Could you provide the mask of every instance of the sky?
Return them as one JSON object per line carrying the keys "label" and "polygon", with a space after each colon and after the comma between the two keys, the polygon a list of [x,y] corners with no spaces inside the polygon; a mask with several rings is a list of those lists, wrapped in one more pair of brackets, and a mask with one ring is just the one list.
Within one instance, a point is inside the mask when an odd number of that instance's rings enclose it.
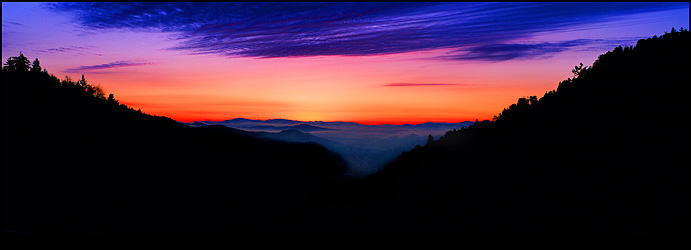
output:
{"label": "sky", "polygon": [[636,41],[689,25],[689,2],[581,3],[455,3],[451,2],[433,3],[183,3],[76,3],[2,2],[2,56],[4,60],[21,52],[32,61],[37,57],[48,72],[62,78],[78,79],[84,74],[89,84],[99,85],[122,103],[149,114],[169,117],[180,122],[229,120],[235,118],[357,122],[365,124],[417,124],[427,122],[458,122],[490,119],[523,96],[543,96],[545,92],[555,89],[560,81],[573,76],[571,69],[580,63],[591,65],[598,56],[618,46],[634,46]]}

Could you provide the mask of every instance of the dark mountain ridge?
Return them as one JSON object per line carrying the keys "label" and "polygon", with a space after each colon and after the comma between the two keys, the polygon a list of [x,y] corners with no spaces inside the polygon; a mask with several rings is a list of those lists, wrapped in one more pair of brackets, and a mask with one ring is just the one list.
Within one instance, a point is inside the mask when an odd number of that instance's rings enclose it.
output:
{"label": "dark mountain ridge", "polygon": [[345,166],[340,158],[317,144],[296,144],[267,139],[260,139],[234,131],[217,131],[189,127],[168,118],[148,115],[119,104],[112,96],[107,99],[86,91],[92,87],[84,82],[61,81],[47,72],[2,70],[2,233],[72,234],[227,233],[247,234],[262,233],[296,233],[305,229],[298,225],[306,218],[304,212],[325,185],[338,182]]}
{"label": "dark mountain ridge", "polygon": [[[220,126],[193,128],[167,118],[147,115],[119,104],[111,95],[107,100],[85,81],[76,83],[33,70],[2,70],[2,234],[25,233],[50,234],[431,234],[659,234],[689,235],[689,33],[675,32],[639,41],[635,47],[619,47],[600,56],[592,67],[576,66],[573,79],[568,79],[542,97],[523,97],[491,121],[479,121],[466,128],[447,132],[443,137],[404,153],[384,169],[361,180],[342,183],[343,161],[316,143],[288,143],[257,137],[244,131]],[[298,131],[284,131],[278,134],[306,136]],[[641,118],[654,121],[640,127]]]}
{"label": "dark mountain ridge", "polygon": [[[689,85],[689,31],[673,31],[660,37],[639,40],[635,47],[619,47],[600,56],[591,67],[576,66],[573,72],[576,77],[560,82],[556,91],[550,91],[538,100],[535,96],[521,98],[491,121],[482,121],[457,131],[449,131],[441,138],[405,153],[381,171],[345,189],[355,199],[353,211],[365,211],[357,205],[363,197],[369,197],[367,212],[350,217],[358,223],[373,220],[371,232],[412,233],[456,233],[473,234],[496,233],[523,234],[689,234]],[[653,123],[639,124],[641,119],[654,119]]]}
{"label": "dark mountain ridge", "polygon": [[373,159],[367,155],[375,155],[379,158],[391,153],[381,150],[356,148],[333,141],[315,136],[311,134],[302,132],[294,129],[289,129],[278,132],[260,132],[246,131],[221,125],[208,125],[199,128],[218,131],[223,131],[251,136],[258,138],[275,140],[296,143],[315,143],[324,147],[332,152],[339,154],[341,159],[345,162],[348,167],[343,173],[343,177],[361,177],[360,173],[354,170],[357,168],[353,165],[353,161],[362,166],[369,166],[366,164],[376,164],[378,159]]}

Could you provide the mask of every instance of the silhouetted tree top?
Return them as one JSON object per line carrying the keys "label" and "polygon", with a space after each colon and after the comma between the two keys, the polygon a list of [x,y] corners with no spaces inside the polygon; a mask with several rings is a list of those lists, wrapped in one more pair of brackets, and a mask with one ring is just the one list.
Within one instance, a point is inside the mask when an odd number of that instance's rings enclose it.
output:
{"label": "silhouetted tree top", "polygon": [[[69,76],[65,76],[64,80],[61,80],[53,75],[49,74],[46,70],[41,67],[39,59],[37,57],[31,64],[27,57],[20,52],[20,55],[15,57],[9,57],[6,62],[3,71],[9,73],[30,72],[29,77],[38,77],[44,80],[49,77],[49,82],[53,82],[57,85],[66,89],[70,89],[76,93],[95,97],[98,99],[106,100],[106,93],[103,88],[103,87],[97,84],[95,85],[88,84],[84,75],[75,83]],[[108,100],[113,103],[118,104],[118,102],[111,93]]]}
{"label": "silhouetted tree top", "polygon": [[88,85],[87,86],[86,90],[95,97],[101,99],[105,99],[105,92],[100,85],[94,85],[96,86]]}
{"label": "silhouetted tree top", "polygon": [[432,135],[430,135],[432,134],[428,135],[427,141],[427,145],[428,145],[434,142],[434,139]]}
{"label": "silhouetted tree top", "polygon": [[113,93],[109,94],[107,100],[110,102],[114,102],[112,103],[118,104],[118,100],[115,99],[113,94],[111,94]]}
{"label": "silhouetted tree top", "polygon": [[77,81],[77,84],[82,87],[85,88],[87,86],[87,82],[84,75],[82,73],[81,79]]}
{"label": "silhouetted tree top", "polygon": [[20,55],[16,57],[12,57],[8,58],[3,68],[3,70],[7,71],[18,72],[25,72],[29,70],[31,65],[29,59],[23,55],[20,51]]}
{"label": "silhouetted tree top", "polygon": [[40,67],[40,63],[37,57],[33,62],[32,65],[31,70],[29,71],[34,72],[41,72],[42,70],[41,65]]}

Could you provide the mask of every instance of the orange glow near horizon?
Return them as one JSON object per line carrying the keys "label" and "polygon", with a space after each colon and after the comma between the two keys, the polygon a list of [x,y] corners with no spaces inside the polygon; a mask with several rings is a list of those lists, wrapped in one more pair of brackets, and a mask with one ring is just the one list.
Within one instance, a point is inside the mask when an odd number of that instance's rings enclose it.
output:
{"label": "orange glow near horizon", "polygon": [[[315,11],[307,4],[289,8],[255,5],[256,11],[243,11],[248,6],[231,3],[218,3],[220,7],[239,10],[220,13],[214,5],[183,3],[151,4],[105,3],[98,5],[3,2],[2,58],[17,56],[20,51],[31,60],[38,57],[43,68],[62,79],[67,75],[76,81],[83,74],[89,84],[99,85],[122,103],[148,114],[168,117],[181,122],[230,120],[236,118],[264,120],[277,119],[357,122],[365,124],[417,124],[427,122],[458,122],[491,119],[523,96],[543,96],[545,92],[556,89],[558,82],[572,76],[571,69],[578,64],[591,65],[599,55],[619,45],[626,46],[634,45],[638,39],[659,35],[670,28],[689,25],[688,3],[581,3],[581,12],[568,11],[572,3],[527,4],[522,3],[441,3],[382,7],[378,4],[315,5],[322,9]],[[176,18],[168,18],[166,11],[146,12],[160,7],[177,10]],[[214,13],[209,16],[200,19],[199,13]],[[555,13],[536,16],[535,11]],[[285,15],[286,11],[296,11],[297,15]],[[352,13],[341,8],[352,8]]]}
{"label": "orange glow near horizon", "polygon": [[[428,59],[445,51],[428,51],[384,56],[360,57],[332,56],[324,57],[268,59],[227,58],[196,56],[181,63],[151,64],[148,69],[122,68],[122,73],[86,75],[89,82],[98,82],[109,92],[113,93],[120,102],[149,114],[168,117],[181,122],[229,120],[235,118],[242,118],[262,120],[273,119],[285,119],[305,121],[341,121],[365,124],[417,124],[427,122],[458,122],[491,119],[522,96],[536,95],[540,97],[546,92],[555,88],[559,81],[569,76],[574,56],[567,55],[561,60],[553,60],[549,67],[545,67],[542,61],[513,61],[497,63],[480,63],[456,62]],[[188,74],[183,79],[172,72],[183,72],[187,64],[206,63],[208,67]],[[146,75],[146,78],[128,77],[135,76]]]}

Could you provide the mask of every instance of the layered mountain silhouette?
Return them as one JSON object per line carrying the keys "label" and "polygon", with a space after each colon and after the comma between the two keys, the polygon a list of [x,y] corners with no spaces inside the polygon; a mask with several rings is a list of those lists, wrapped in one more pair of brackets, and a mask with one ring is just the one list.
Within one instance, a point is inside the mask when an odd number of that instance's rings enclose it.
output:
{"label": "layered mountain silhouette", "polygon": [[479,122],[458,131],[451,131],[438,140],[405,153],[381,171],[346,189],[357,200],[370,196],[366,209],[355,202],[349,210],[363,212],[350,218],[358,223],[368,223],[370,232],[415,233],[458,233],[475,234],[492,233],[527,234],[689,234],[689,76],[689,31],[674,31],[659,37],[639,40],[635,47],[619,47],[600,56],[591,67],[576,66],[573,72],[576,77],[561,82],[556,91],[550,91],[539,99],[535,96],[521,98],[492,120]]}
{"label": "layered mountain silhouette", "polygon": [[258,132],[246,131],[232,128],[221,125],[208,125],[200,127],[200,128],[205,130],[222,131],[238,134],[246,135],[258,138],[265,138],[280,141],[292,142],[301,143],[314,143],[322,145],[328,145],[332,144],[337,145],[338,143],[328,140],[314,136],[308,133],[304,133],[294,129],[290,129],[284,130],[280,132]]}
{"label": "layered mountain silhouette", "polygon": [[[248,126],[243,126],[244,129],[251,130],[273,131],[294,130],[302,132],[309,132],[330,130],[334,130],[336,129],[325,128],[317,126],[306,124],[297,124],[299,125],[281,126],[264,125]],[[200,126],[215,125],[219,123],[215,122],[201,122],[197,121],[197,122],[188,123],[188,125],[197,127]],[[247,119],[241,119],[243,120],[238,120],[243,122],[248,121],[252,121]],[[271,123],[271,121],[263,121],[266,123]],[[234,122],[227,122],[231,124]]]}
{"label": "layered mountain silhouette", "polygon": [[[351,122],[298,121],[283,119],[261,120],[254,120],[242,118],[237,118],[232,120],[218,121],[207,121],[187,123],[188,125],[198,127],[209,125],[214,126],[225,126],[245,131],[249,135],[291,142],[314,142],[341,156],[346,161],[350,175],[362,177],[382,169],[385,165],[391,162],[403,152],[420,145],[424,145],[429,136],[440,137],[448,130],[464,128],[473,122],[449,123],[435,123],[392,125],[387,124],[379,125],[365,125]],[[284,130],[296,130],[291,133]]]}
{"label": "layered mountain silhouette", "polygon": [[295,143],[315,143],[322,146],[331,151],[339,155],[346,163],[347,168],[343,172],[344,177],[354,177],[352,178],[362,177],[363,172],[372,171],[365,168],[373,168],[377,166],[383,165],[389,162],[401,153],[405,149],[395,150],[386,150],[358,147],[344,144],[315,136],[308,133],[304,133],[294,129],[289,129],[278,132],[258,132],[246,131],[228,127],[221,125],[207,125],[199,128],[218,131],[224,131],[251,136],[258,138],[262,138]]}
{"label": "layered mountain silhouette", "polygon": [[[147,115],[118,103],[112,95],[107,98],[85,81],[60,80],[44,71],[29,69],[28,60],[11,58],[2,72],[2,234],[424,234],[689,234],[689,33],[673,31],[662,36],[639,40],[635,47],[619,47],[600,56],[591,67],[575,66],[574,77],[560,82],[557,89],[542,96],[523,97],[490,121],[478,121],[465,128],[447,132],[444,136],[401,154],[394,162],[368,177],[344,182],[345,162],[337,155],[314,142],[325,139],[292,129],[275,132],[252,132],[200,122],[191,127],[166,118]],[[289,120],[272,120],[279,128]]]}
{"label": "layered mountain silhouette", "polygon": [[258,138],[230,131],[217,131],[189,127],[168,118],[148,115],[119,104],[112,98],[100,98],[87,91],[91,85],[57,79],[45,72],[3,70],[2,75],[2,229],[4,233],[32,234],[57,233],[99,234],[182,233],[236,233],[240,234],[301,232],[293,227],[304,220],[306,208],[325,185],[338,182],[345,168],[341,158],[314,143],[297,144]]}
{"label": "layered mountain silhouette", "polygon": [[307,124],[298,124],[300,125],[288,126],[257,126],[251,127],[252,129],[267,130],[276,131],[276,130],[280,131],[287,130],[294,130],[302,132],[322,131],[327,130],[331,130],[333,129],[324,128]]}

